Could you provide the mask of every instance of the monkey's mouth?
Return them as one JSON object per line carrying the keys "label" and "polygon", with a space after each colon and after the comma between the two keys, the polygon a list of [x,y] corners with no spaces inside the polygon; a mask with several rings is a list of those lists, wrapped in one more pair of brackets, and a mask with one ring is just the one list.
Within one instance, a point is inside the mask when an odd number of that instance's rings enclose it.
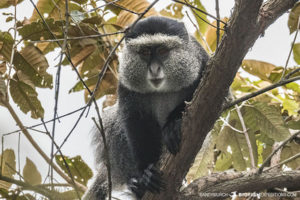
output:
{"label": "monkey's mouth", "polygon": [[150,79],[151,84],[156,88],[157,88],[161,85],[164,80],[163,78],[152,78],[154,79]]}

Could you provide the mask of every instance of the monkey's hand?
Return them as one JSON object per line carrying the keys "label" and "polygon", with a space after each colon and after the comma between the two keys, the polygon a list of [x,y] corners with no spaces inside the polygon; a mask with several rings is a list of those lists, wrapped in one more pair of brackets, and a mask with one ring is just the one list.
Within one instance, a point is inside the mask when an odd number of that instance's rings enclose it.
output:
{"label": "monkey's hand", "polygon": [[153,193],[159,193],[163,188],[164,190],[164,184],[161,177],[161,172],[152,164],[150,164],[144,171],[141,177],[137,178],[131,178],[129,182],[129,186],[134,193],[135,193],[138,198],[142,198],[142,197],[146,191],[147,190],[148,190]]}
{"label": "monkey's hand", "polygon": [[162,132],[163,140],[169,151],[171,153],[174,155],[178,152],[179,152],[181,139],[181,124],[182,120],[181,119],[177,119],[175,120],[169,121],[164,127]]}

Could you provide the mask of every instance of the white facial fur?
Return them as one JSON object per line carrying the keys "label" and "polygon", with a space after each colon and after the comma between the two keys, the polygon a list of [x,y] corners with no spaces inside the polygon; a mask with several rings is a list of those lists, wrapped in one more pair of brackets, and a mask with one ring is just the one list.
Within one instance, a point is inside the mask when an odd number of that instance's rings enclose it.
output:
{"label": "white facial fur", "polygon": [[[122,85],[133,91],[141,93],[162,92],[175,92],[187,87],[193,83],[198,78],[201,65],[200,62],[195,54],[199,52],[195,50],[195,45],[189,41],[185,41],[177,36],[173,36],[162,34],[157,34],[153,35],[142,35],[136,38],[128,40],[119,56],[119,63],[120,61],[119,69],[120,81]],[[146,61],[143,60],[138,53],[141,48],[145,46],[156,46],[158,45],[162,45],[170,49],[168,56],[168,58],[163,61],[162,69],[164,76],[164,82],[158,87],[154,87],[149,80],[149,70]]]}

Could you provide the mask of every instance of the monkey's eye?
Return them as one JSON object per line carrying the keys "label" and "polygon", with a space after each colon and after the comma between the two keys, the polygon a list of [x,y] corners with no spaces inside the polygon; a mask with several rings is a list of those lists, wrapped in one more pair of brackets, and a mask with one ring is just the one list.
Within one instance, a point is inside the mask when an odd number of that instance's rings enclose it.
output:
{"label": "monkey's eye", "polygon": [[164,46],[160,47],[157,49],[157,54],[160,55],[164,55],[168,54],[170,50],[166,47],[162,47]]}
{"label": "monkey's eye", "polygon": [[138,53],[143,56],[149,56],[151,53],[150,49],[146,48],[142,48]]}

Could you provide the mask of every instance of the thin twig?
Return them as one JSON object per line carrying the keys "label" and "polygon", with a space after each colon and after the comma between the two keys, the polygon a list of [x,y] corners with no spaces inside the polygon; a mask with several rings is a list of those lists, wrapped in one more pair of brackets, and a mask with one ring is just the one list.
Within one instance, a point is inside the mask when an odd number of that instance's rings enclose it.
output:
{"label": "thin twig", "polygon": [[240,98],[226,104],[223,108],[223,110],[225,110],[235,105],[252,98],[264,93],[268,91],[273,89],[295,81],[300,80],[300,76],[299,76],[288,79],[283,79],[283,80],[279,82],[266,87],[262,89],[252,93],[244,96]]}
{"label": "thin twig", "polygon": [[[32,145],[38,152],[48,164],[51,164],[54,170],[64,179],[69,183],[71,184],[73,183],[70,177],[66,176],[64,172],[60,170],[60,168],[56,165],[53,163],[51,163],[51,160],[36,142],[32,137],[28,131],[24,126],[21,121],[17,115],[14,110],[9,103],[10,102],[3,102],[5,103],[5,107],[7,108],[14,119],[26,137]],[[85,186],[81,184],[76,182],[77,187],[82,191],[86,191],[86,187]]]}
{"label": "thin twig", "polygon": [[286,75],[285,78],[286,79],[291,78],[289,77],[296,73],[300,71],[300,67],[297,68]]}
{"label": "thin twig", "polygon": [[297,38],[300,26],[300,17],[299,15],[298,20],[297,27],[295,35],[290,49],[287,60],[286,61],[285,65],[280,81],[284,79],[284,76],[286,72],[289,61],[292,53],[295,42],[296,42],[296,38]]}
{"label": "thin twig", "polygon": [[[58,146],[53,137],[51,137],[51,135],[42,117],[41,120],[42,122],[47,135],[48,135],[52,142],[58,150],[60,155],[61,155],[61,157],[67,170],[67,172],[72,181],[73,184],[71,185],[74,187],[76,194],[79,200],[80,199],[81,199],[80,195],[78,191],[78,189],[73,176],[69,167],[69,165],[65,159],[63,154],[61,150],[62,149],[58,149]],[[50,186],[53,187],[54,185],[52,180]],[[53,188],[52,189],[53,191]]]}
{"label": "thin twig", "polygon": [[225,125],[226,126],[239,133],[243,133],[244,132],[234,127],[229,123],[222,117],[220,117],[220,119]]}
{"label": "thin twig", "polygon": [[[84,109],[85,107],[86,106],[82,107],[71,112],[65,114],[61,116],[59,116],[55,118],[44,122],[46,124],[52,122],[52,121],[60,119],[68,116],[78,112]],[[43,125],[43,123],[39,123],[28,127],[24,127],[24,129],[32,129],[39,126]],[[10,135],[21,131],[23,130],[20,129],[6,133],[2,134],[4,136]]]}
{"label": "thin twig", "polygon": [[[219,45],[220,35],[220,22],[219,20],[215,21],[217,22],[217,27],[216,34],[217,38],[216,42],[217,40],[216,46],[216,50]],[[218,19],[220,19],[219,4],[219,0],[215,0],[216,8],[215,7],[216,11],[216,15]]]}
{"label": "thin twig", "polygon": [[[217,29],[218,29],[218,27],[209,22],[202,17],[193,9],[191,9],[194,14],[200,19],[207,24]],[[191,5],[189,4],[188,3],[186,0],[183,0],[187,3],[184,5]],[[225,31],[225,29],[219,28],[219,30],[221,30]],[[193,7],[191,6],[190,6],[188,7]]]}
{"label": "thin twig", "polygon": [[186,2],[184,2],[177,0],[173,0],[173,1],[187,6],[200,12],[216,20],[217,21],[221,21],[219,22],[223,23],[226,27],[227,23],[216,17],[196,7]]}
{"label": "thin twig", "polygon": [[188,18],[195,28],[200,37],[205,44],[210,54],[212,55],[213,53],[211,49],[203,35],[200,31],[198,27],[196,25],[192,20],[187,11],[185,12]]}
{"label": "thin twig", "polygon": [[57,199],[56,197],[58,197],[58,193],[55,191],[51,191],[45,188],[42,188],[38,186],[34,186],[22,181],[16,180],[9,177],[4,176],[0,174],[0,180],[10,183],[12,183],[21,187],[28,190],[33,191],[42,195],[46,197],[47,197],[52,200]]}
{"label": "thin twig", "polygon": [[[11,72],[13,67],[13,63],[15,51],[16,45],[17,29],[17,20],[16,16],[17,12],[17,6],[15,3],[14,8],[14,26],[13,31],[14,29],[14,35],[12,47],[10,60],[9,65],[8,77],[7,82],[7,86],[9,85],[11,77]],[[8,88],[10,87],[6,87],[6,92],[8,95]]]}
{"label": "thin twig", "polygon": [[251,164],[251,166],[254,170],[255,166],[255,162],[254,158],[252,145],[250,140],[248,132],[245,124],[244,119],[241,112],[240,107],[237,105],[235,105],[236,110],[241,124],[242,126],[243,131],[247,144],[249,152]]}
{"label": "thin twig", "polygon": [[268,171],[272,169],[280,166],[296,159],[300,157],[300,153],[298,153],[296,154],[285,160],[284,160],[279,163],[264,170],[265,171],[263,172]]}
{"label": "thin twig", "polygon": [[122,6],[117,4],[118,3],[112,3],[112,5],[119,8],[128,12],[136,15],[140,15],[142,13],[138,13],[132,10],[126,8]]}
{"label": "thin twig", "polygon": [[272,158],[275,153],[276,155],[276,152],[289,142],[293,140],[295,137],[296,139],[296,136],[300,134],[300,131],[297,132],[292,135],[287,139],[283,142],[274,150],[273,151],[266,159],[262,164],[258,170],[258,172],[256,173],[261,174],[264,168],[268,163],[269,165],[269,163]]}
{"label": "thin twig", "polygon": [[105,135],[104,131],[103,126],[102,127],[100,123],[100,127],[93,116],[92,120],[94,121],[94,122],[102,137],[104,147],[104,151],[106,163],[107,172],[108,176],[108,192],[109,190],[108,194],[109,200],[111,200],[112,185],[111,176],[111,169],[110,158],[108,146],[107,144]]}
{"label": "thin twig", "polygon": [[[118,32],[104,34],[90,35],[74,37],[69,37],[67,38],[68,42],[70,40],[80,40],[89,38],[93,38],[104,37],[120,34],[126,33],[123,31],[116,31]],[[53,42],[58,42],[66,40],[64,39],[48,39],[50,40],[46,40],[32,41],[28,41],[28,42],[32,43],[36,43]]]}
{"label": "thin twig", "polygon": [[[68,0],[65,0],[65,19],[64,36],[64,40],[61,51],[60,60],[58,66],[57,72],[56,73],[55,92],[55,96],[54,115],[53,119],[54,118],[57,116],[58,104],[59,95],[60,81],[61,66],[62,64],[63,56],[65,52],[67,44],[67,39],[69,23],[69,15]],[[53,121],[52,130],[52,134],[53,142],[55,139],[55,130],[56,120]],[[53,162],[54,144],[52,141],[51,150],[51,162]],[[50,173],[51,179],[50,177],[51,183],[52,185],[53,183],[53,169],[51,166],[50,171],[51,175]],[[75,189],[77,193],[78,194],[78,192],[75,187]],[[79,197],[80,199],[80,196],[78,195]],[[54,189],[53,187],[52,190]]]}

